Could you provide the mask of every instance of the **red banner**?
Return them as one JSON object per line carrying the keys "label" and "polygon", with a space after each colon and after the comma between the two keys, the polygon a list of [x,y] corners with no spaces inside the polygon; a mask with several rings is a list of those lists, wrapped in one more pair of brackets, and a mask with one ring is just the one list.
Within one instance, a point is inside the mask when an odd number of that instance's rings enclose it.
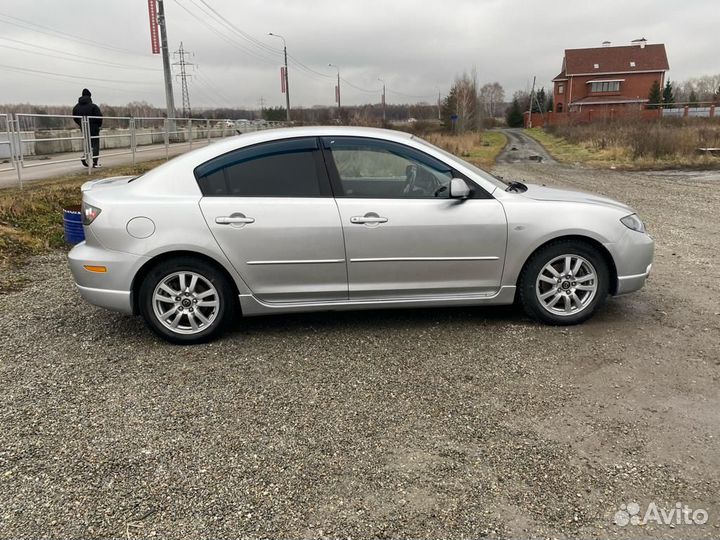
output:
{"label": "red banner", "polygon": [[160,52],[159,34],[158,23],[156,0],[148,0],[149,19],[150,27],[150,33],[152,52],[154,54],[159,54]]}
{"label": "red banner", "polygon": [[280,68],[281,84],[281,93],[285,93],[286,91],[285,66],[284,68],[284,66]]}

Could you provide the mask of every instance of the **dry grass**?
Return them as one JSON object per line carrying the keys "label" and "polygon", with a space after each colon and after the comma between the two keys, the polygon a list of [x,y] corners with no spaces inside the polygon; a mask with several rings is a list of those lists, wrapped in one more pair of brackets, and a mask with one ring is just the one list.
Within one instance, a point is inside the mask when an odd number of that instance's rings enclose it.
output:
{"label": "dry grass", "polygon": [[551,126],[545,131],[538,129],[527,130],[529,134],[543,144],[553,156],[562,161],[577,162],[600,166],[613,166],[631,168],[720,167],[720,158],[700,153],[699,148],[720,147],[720,123],[705,120],[685,121],[667,119],[660,121],[617,122],[556,126]]}
{"label": "dry grass", "polygon": [[468,132],[461,135],[454,135],[438,133],[430,134],[424,137],[429,142],[453,154],[461,157],[483,168],[490,169],[495,165],[495,160],[507,143],[507,139],[503,133],[498,131]]}

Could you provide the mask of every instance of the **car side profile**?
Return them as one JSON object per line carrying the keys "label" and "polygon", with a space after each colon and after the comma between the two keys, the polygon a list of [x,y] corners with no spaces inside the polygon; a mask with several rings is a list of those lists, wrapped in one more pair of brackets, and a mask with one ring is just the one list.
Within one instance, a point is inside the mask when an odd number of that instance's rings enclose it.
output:
{"label": "car side profile", "polygon": [[324,310],[513,304],[517,299],[532,318],[555,325],[577,324],[589,318],[608,296],[640,290],[651,270],[654,245],[637,214],[628,206],[601,196],[516,182],[506,182],[408,133],[357,127],[304,127],[262,131],[227,139],[178,157],[138,177],[118,177],[89,182],[82,186],[85,239],[69,253],[69,264],[80,295],[92,304],[129,314],[141,314],[152,331],[174,343],[195,343],[215,338],[235,317]]}

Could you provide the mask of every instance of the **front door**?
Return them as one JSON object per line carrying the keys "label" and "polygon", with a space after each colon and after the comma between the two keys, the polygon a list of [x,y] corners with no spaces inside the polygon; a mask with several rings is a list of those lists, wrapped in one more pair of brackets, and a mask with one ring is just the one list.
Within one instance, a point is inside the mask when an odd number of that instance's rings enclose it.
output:
{"label": "front door", "polygon": [[299,138],[265,143],[234,151],[209,161],[195,170],[203,195],[200,204],[204,217],[218,244],[256,297],[267,302],[343,300],[348,298],[344,243],[338,210],[331,193],[326,171],[316,138]]}
{"label": "front door", "polygon": [[507,232],[506,219],[501,204],[478,187],[472,198],[462,201],[449,198],[449,185],[454,173],[451,167],[416,149],[396,143],[376,139],[337,137],[322,140],[341,218],[346,247],[350,299],[393,298],[474,294],[492,294],[499,290],[504,262]]}

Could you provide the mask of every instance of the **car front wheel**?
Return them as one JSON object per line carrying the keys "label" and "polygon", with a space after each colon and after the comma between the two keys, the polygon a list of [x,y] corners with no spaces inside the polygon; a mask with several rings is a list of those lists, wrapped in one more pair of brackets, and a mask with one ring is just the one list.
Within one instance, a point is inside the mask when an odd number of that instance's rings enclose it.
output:
{"label": "car front wheel", "polygon": [[609,282],[609,273],[607,263],[597,249],[586,243],[570,240],[562,240],[550,244],[542,248],[532,256],[523,270],[520,281],[520,300],[527,314],[540,321],[556,325],[569,325],[581,323],[589,318],[604,302],[608,294]]}
{"label": "car front wheel", "polygon": [[167,341],[179,344],[189,344],[205,342],[215,338],[221,333],[228,321],[232,319],[235,311],[235,300],[232,288],[225,276],[212,265],[202,260],[189,257],[180,257],[161,262],[148,273],[142,283],[139,292],[140,311],[150,329]]}

